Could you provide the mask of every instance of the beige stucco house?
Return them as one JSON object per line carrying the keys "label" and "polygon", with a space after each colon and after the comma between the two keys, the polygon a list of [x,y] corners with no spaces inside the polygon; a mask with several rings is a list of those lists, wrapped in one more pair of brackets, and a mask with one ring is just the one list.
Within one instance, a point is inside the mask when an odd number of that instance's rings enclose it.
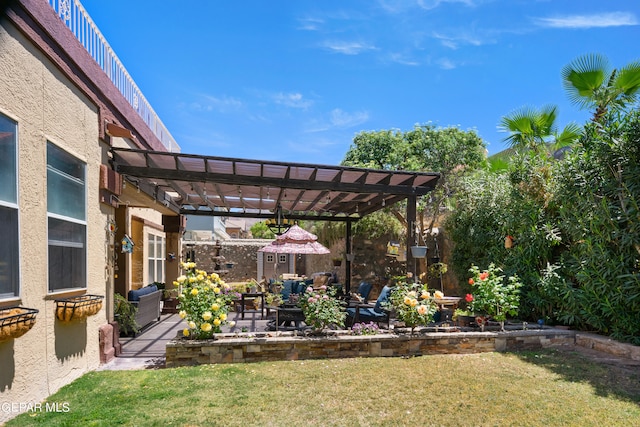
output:
{"label": "beige stucco house", "polygon": [[[3,337],[0,345],[0,423],[16,415],[21,405],[38,402],[113,356],[113,296],[116,291],[122,294],[153,282],[172,282],[178,272],[178,262],[167,261],[167,254],[180,254],[181,217],[174,210],[147,194],[132,182],[124,182],[109,166],[109,149],[113,146],[163,151],[179,151],[175,143],[168,144],[152,131],[140,111],[143,98],[134,93],[135,103],[126,98],[65,24],[66,11],[57,12],[44,0],[19,0],[0,10],[0,226],[3,243],[0,247],[0,326],[15,306],[37,310],[36,320],[29,331],[18,337]],[[62,298],[97,295],[103,306],[97,313],[74,321],[60,321],[55,314]],[[122,252],[121,242],[125,234],[135,245],[132,253]],[[83,8],[75,2],[65,2],[75,8]]]}

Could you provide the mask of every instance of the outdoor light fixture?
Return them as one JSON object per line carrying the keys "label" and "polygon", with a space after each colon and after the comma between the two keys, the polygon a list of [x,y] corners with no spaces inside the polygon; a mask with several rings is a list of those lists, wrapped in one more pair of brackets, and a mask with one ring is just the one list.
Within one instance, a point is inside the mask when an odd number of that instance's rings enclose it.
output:
{"label": "outdoor light fixture", "polygon": [[294,221],[285,218],[280,205],[278,205],[274,213],[274,218],[268,219],[264,222],[275,235],[280,235],[287,231],[293,224],[294,226]]}

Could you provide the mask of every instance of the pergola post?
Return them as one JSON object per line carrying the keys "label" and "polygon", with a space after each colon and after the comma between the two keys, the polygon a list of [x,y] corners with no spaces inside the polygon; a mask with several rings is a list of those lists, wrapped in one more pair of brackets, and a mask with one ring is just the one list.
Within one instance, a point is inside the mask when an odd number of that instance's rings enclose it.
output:
{"label": "pergola post", "polygon": [[[345,292],[348,296],[350,294],[351,282],[351,257],[346,257],[345,272]],[[345,254],[352,254],[352,221],[346,221],[346,235],[345,250]]]}
{"label": "pergola post", "polygon": [[409,196],[407,199],[407,207],[406,211],[407,227],[406,255],[407,265],[407,273],[412,273],[414,280],[416,277],[417,268],[416,264],[416,260],[413,256],[410,247],[416,245],[416,230],[417,208],[417,196]]}

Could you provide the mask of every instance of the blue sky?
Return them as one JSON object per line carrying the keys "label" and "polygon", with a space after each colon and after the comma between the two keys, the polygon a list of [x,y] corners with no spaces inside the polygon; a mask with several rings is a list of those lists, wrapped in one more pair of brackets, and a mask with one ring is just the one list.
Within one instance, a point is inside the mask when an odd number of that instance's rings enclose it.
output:
{"label": "blue sky", "polygon": [[358,131],[390,129],[410,130],[415,124],[430,122],[440,127],[457,126],[464,130],[475,129],[486,142],[490,154],[503,150],[505,134],[497,129],[501,117],[523,106],[558,105],[560,126],[572,121],[583,123],[590,115],[569,103],[559,78],[562,67],[586,52],[606,54],[614,68],[640,59],[640,2],[633,0],[348,0],[227,1],[195,0],[180,2],[161,0],[81,0],[85,8],[185,153],[332,165],[340,163]]}

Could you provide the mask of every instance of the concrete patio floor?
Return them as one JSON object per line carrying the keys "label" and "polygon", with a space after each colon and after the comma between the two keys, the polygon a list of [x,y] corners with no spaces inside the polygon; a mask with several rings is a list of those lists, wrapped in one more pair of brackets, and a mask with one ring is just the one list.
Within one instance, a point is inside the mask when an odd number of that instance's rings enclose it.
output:
{"label": "concrete patio floor", "polygon": [[[158,369],[165,368],[166,343],[177,336],[181,336],[186,324],[177,314],[164,314],[159,321],[147,326],[135,337],[121,337],[122,353],[110,362],[100,366],[98,370]],[[252,332],[261,332],[267,330],[267,321],[274,319],[274,314],[261,316],[260,312],[246,312],[243,320],[241,313],[231,312],[228,319],[236,322],[235,328],[224,327],[222,332],[230,332],[246,330]]]}

